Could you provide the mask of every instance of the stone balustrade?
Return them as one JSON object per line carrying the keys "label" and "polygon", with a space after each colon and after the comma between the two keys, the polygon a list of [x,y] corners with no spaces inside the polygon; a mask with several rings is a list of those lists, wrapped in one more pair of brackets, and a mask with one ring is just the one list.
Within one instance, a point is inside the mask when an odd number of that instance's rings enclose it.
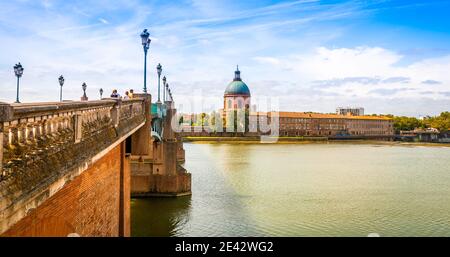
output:
{"label": "stone balustrade", "polygon": [[108,99],[93,101],[24,104],[10,104],[0,103],[0,183],[7,183],[10,190],[15,187],[20,190],[29,189],[48,178],[62,173],[106,148],[120,138],[139,127],[145,122],[145,114],[144,99],[139,98],[126,100]]}

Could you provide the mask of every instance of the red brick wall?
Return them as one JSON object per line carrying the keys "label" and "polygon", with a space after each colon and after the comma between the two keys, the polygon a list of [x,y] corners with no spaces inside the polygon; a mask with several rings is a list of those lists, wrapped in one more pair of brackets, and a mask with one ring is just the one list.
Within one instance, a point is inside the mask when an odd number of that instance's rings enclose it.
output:
{"label": "red brick wall", "polygon": [[[66,184],[63,188],[37,208],[31,211],[28,215],[5,232],[2,236],[66,236],[70,233],[77,233],[82,236],[119,236],[120,232],[125,235],[129,235],[129,208],[130,204],[129,179],[129,169],[126,158],[123,165],[121,165],[124,144],[122,143],[116,147],[99,160],[93,164],[79,176]],[[125,208],[120,212],[121,206]],[[121,182],[125,184],[121,187]],[[123,218],[119,217],[123,214]],[[118,229],[122,225],[122,229]],[[119,202],[123,199],[122,203]]]}
{"label": "red brick wall", "polygon": [[165,193],[170,194],[190,192],[191,190],[191,173],[178,173],[180,174],[170,176],[164,175],[150,175],[149,178],[150,189],[150,193]]}
{"label": "red brick wall", "polygon": [[[150,187],[150,178],[151,174],[133,174],[131,177],[131,192],[134,193],[139,193],[148,192]],[[135,168],[138,164],[133,164]],[[148,169],[150,170],[150,166]]]}
{"label": "red brick wall", "polygon": [[[131,197],[131,176],[130,157],[126,156],[124,159],[122,172],[121,179],[122,183],[121,184],[121,203],[120,210],[122,217],[120,217],[120,224],[121,228],[119,232],[119,236],[124,236],[129,237],[131,234],[131,225],[130,221],[131,217],[130,213]],[[122,147],[122,151],[123,157],[125,155],[124,148],[126,147]]]}

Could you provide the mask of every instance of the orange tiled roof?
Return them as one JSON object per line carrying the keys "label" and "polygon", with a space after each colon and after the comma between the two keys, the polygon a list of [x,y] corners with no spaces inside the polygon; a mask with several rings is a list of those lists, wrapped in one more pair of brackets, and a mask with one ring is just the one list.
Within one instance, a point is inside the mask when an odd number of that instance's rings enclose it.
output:
{"label": "orange tiled roof", "polygon": [[391,120],[391,118],[382,116],[370,116],[366,115],[362,116],[354,116],[346,115],[330,114],[316,113],[294,112],[278,112],[280,118],[307,118],[328,119],[350,119],[371,120]]}
{"label": "orange tiled roof", "polygon": [[264,116],[268,114],[267,112],[250,112],[250,115],[260,116]]}

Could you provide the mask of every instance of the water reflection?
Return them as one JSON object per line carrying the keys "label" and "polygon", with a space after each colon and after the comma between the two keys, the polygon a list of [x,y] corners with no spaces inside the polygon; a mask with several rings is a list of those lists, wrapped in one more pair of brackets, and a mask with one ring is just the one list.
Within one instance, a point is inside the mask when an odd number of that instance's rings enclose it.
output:
{"label": "water reflection", "polygon": [[383,236],[448,236],[450,229],[450,171],[450,148],[411,146],[406,147],[389,144],[334,144],[305,144],[273,145],[247,144],[186,144],[186,167],[192,174],[192,197],[161,199],[133,199],[132,204],[132,236],[138,236],[366,236],[370,233],[377,233]]}
{"label": "water reflection", "polygon": [[186,197],[174,198],[153,198],[147,199],[143,198],[137,199],[132,199],[131,204],[131,224],[132,230],[131,232],[133,236],[169,236],[182,235],[181,232],[189,221],[191,206],[191,196],[184,196]]}

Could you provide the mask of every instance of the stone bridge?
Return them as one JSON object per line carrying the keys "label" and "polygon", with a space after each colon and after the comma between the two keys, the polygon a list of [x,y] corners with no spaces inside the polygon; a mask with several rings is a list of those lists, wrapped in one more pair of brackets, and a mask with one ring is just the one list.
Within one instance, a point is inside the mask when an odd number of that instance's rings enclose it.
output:
{"label": "stone bridge", "polygon": [[129,100],[111,99],[104,99],[96,101],[72,101],[53,103],[13,104],[0,103],[0,236],[66,236],[70,234],[85,236],[130,236],[130,196],[134,195],[142,197],[157,196],[177,196],[190,194],[191,175],[178,163],[184,160],[184,151],[181,142],[170,126],[171,119],[176,113],[172,102],[159,103],[158,111],[165,113],[158,118],[152,116],[151,96],[147,94],[135,94],[134,98]]}

